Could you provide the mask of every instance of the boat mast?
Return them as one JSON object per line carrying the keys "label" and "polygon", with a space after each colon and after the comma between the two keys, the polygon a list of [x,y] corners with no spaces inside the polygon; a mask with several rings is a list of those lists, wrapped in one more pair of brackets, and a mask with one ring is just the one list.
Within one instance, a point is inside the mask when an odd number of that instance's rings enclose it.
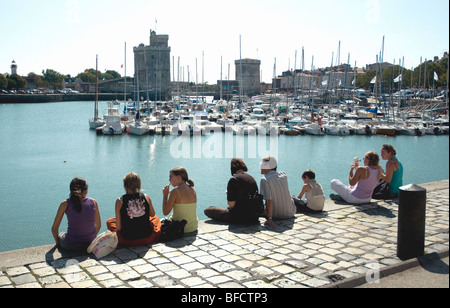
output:
{"label": "boat mast", "polygon": [[448,98],[449,94],[449,66],[450,60],[448,57],[447,59],[448,64],[447,67],[447,85],[446,102],[447,116],[448,118],[448,104],[449,96]]}
{"label": "boat mast", "polygon": [[125,57],[124,62],[124,102],[126,102],[126,43],[125,41],[124,48],[124,53]]}
{"label": "boat mast", "polygon": [[95,93],[95,105],[94,116],[94,120],[97,120],[98,118],[98,55],[96,55],[96,76]]}
{"label": "boat mast", "polygon": [[241,105],[242,104],[243,88],[242,69],[242,61],[241,44],[241,35],[239,35],[239,39],[240,59],[240,81],[239,98],[239,105]]}
{"label": "boat mast", "polygon": [[223,91],[222,86],[223,81],[222,78],[223,80],[222,73],[222,55],[221,58],[221,65],[220,80],[220,101],[222,101],[222,89]]}

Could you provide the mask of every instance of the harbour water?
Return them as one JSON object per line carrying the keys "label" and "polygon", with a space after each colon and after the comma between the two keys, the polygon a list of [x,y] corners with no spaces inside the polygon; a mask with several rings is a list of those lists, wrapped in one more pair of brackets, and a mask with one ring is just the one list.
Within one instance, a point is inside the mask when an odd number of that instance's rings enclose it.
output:
{"label": "harbour water", "polygon": [[[194,181],[198,197],[198,219],[206,219],[202,211],[209,206],[226,206],[226,187],[230,174],[230,158],[236,156],[243,158],[249,168],[249,172],[258,182],[261,177],[259,167],[261,158],[272,151],[278,152],[279,169],[287,172],[291,194],[297,195],[302,187],[301,174],[306,169],[314,170],[327,195],[331,192],[329,183],[334,177],[347,182],[349,167],[355,156],[362,158],[365,152],[373,149],[379,153],[382,145],[386,143],[392,144],[397,150],[397,156],[404,166],[404,184],[416,184],[449,179],[449,136],[398,136],[394,137],[378,136],[290,136],[280,135],[273,144],[268,136],[263,145],[247,136],[228,139],[224,135],[202,136],[199,143],[192,136],[185,140],[178,136],[144,135],[100,136],[88,128],[88,121],[93,115],[93,102],[61,102],[38,104],[0,104],[0,210],[0,252],[54,243],[50,230],[59,204],[69,196],[69,183],[73,177],[80,176],[89,182],[89,196],[98,201],[102,220],[102,232],[106,230],[106,220],[114,215],[115,199],[124,193],[122,178],[130,171],[138,172],[142,179],[142,189],[149,195],[158,216],[162,219],[162,188],[168,184],[169,170],[178,166],[184,166]],[[106,102],[100,102],[100,111],[106,110]],[[59,231],[66,230],[65,218]],[[253,144],[258,144],[259,148],[255,150]]]}

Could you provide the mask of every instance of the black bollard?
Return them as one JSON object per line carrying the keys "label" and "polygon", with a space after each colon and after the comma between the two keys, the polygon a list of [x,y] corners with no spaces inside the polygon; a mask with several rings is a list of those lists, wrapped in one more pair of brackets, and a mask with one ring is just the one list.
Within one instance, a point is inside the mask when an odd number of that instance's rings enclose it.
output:
{"label": "black bollard", "polygon": [[426,200],[426,189],[422,187],[412,184],[400,187],[399,192],[398,224],[397,247],[397,256],[402,260],[406,260],[424,255],[425,235]]}

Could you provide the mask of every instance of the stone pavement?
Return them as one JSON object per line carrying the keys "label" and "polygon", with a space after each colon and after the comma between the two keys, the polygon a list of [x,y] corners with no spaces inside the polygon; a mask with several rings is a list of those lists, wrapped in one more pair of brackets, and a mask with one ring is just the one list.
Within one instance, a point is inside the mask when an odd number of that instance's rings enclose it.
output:
{"label": "stone pavement", "polygon": [[[160,243],[154,245],[117,249],[107,257],[98,260],[88,255],[67,255],[51,245],[9,252],[0,253],[0,288],[100,288],[121,287],[144,288],[148,287],[217,288],[303,288],[332,287],[339,283],[362,277],[372,277],[373,270],[399,266],[404,262],[396,258],[398,204],[394,201],[380,201],[361,206],[352,206],[327,200],[324,213],[318,214],[297,214],[295,218],[277,221],[278,227],[266,228],[263,224],[249,227],[225,225],[203,220],[199,226],[199,233],[166,244]],[[449,180],[420,185],[427,189],[427,207],[425,253],[448,251],[449,245]]]}

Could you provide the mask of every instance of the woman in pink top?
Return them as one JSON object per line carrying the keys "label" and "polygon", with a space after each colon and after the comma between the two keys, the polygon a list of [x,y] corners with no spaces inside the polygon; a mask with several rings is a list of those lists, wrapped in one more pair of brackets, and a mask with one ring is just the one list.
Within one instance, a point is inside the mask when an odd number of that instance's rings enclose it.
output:
{"label": "woman in pink top", "polygon": [[376,152],[370,151],[365,154],[364,161],[364,166],[359,167],[357,163],[351,165],[349,176],[349,186],[344,185],[340,180],[335,179],[331,181],[331,188],[339,194],[337,195],[331,194],[330,198],[334,200],[342,200],[348,203],[355,204],[359,204],[370,203],[372,194],[380,178],[379,169],[378,170],[379,157]]}

